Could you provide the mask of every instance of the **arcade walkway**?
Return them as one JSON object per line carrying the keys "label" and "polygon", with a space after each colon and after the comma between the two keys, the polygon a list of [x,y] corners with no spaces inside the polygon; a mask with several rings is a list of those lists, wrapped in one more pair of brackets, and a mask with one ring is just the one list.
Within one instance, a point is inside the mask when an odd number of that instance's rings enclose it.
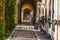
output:
{"label": "arcade walkway", "polygon": [[35,31],[33,28],[33,26],[29,26],[29,27],[33,29],[27,30],[28,29],[24,30],[26,29],[22,30],[21,29],[22,26],[23,28],[26,27],[28,28],[28,26],[24,26],[21,25],[20,27],[16,27],[15,29],[12,33],[12,35],[6,40],[51,40],[51,38],[48,38],[46,34],[42,34],[38,31]]}

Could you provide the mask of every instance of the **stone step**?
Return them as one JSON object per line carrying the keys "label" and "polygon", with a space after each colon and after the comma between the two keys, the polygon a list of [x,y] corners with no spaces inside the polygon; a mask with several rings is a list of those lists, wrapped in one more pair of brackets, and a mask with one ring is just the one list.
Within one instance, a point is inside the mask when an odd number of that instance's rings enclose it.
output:
{"label": "stone step", "polygon": [[38,40],[38,38],[22,38],[18,37],[16,38],[12,38],[9,40]]}
{"label": "stone step", "polygon": [[14,35],[13,33],[14,36],[12,37],[17,37],[28,38],[36,38],[35,32],[34,31],[22,30],[15,30]]}
{"label": "stone step", "polygon": [[34,30],[34,26],[28,25],[30,26],[22,25],[17,25],[15,29],[18,30]]}

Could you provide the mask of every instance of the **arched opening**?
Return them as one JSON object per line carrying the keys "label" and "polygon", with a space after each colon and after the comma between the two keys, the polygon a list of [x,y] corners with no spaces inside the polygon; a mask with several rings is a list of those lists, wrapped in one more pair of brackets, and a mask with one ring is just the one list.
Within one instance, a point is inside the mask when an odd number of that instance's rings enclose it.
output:
{"label": "arched opening", "polygon": [[21,11],[21,24],[28,24],[26,25],[31,24],[33,23],[30,21],[34,21],[31,19],[33,18],[34,10],[33,6],[29,4],[24,4],[23,6],[22,4]]}
{"label": "arched opening", "polygon": [[[36,5],[36,0],[30,0],[28,1],[28,0],[25,0],[25,1],[24,0],[19,1],[19,3],[18,3],[18,24],[28,23],[27,22],[31,23],[31,21],[34,21],[32,22],[33,25],[35,24],[35,21],[36,21],[36,13],[37,11],[36,11],[37,8],[36,7],[37,5]],[[34,18],[31,20],[32,17]],[[25,20],[25,19],[28,19],[28,20]],[[27,15],[25,16],[25,14]],[[24,21],[27,21],[27,22]],[[26,11],[28,11],[26,12]],[[28,15],[29,15],[29,16]],[[25,16],[25,17],[24,17]],[[26,18],[25,17],[26,17]]]}

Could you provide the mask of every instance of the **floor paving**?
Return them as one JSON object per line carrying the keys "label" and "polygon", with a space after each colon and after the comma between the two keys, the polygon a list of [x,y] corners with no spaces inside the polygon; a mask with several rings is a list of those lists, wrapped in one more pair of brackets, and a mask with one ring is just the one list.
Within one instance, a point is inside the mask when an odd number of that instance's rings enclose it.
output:
{"label": "floor paving", "polygon": [[47,38],[49,37],[45,34],[42,34],[38,31],[26,30],[15,30],[14,33],[6,40],[51,40],[51,38]]}
{"label": "floor paving", "polygon": [[36,33],[38,36],[40,40],[52,40],[51,37],[50,38],[47,34],[43,34],[40,32],[36,32]]}

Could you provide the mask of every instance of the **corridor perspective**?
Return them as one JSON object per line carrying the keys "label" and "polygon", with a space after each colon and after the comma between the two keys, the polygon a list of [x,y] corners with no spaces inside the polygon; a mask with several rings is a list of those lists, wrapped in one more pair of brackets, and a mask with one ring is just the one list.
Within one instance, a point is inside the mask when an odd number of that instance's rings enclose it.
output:
{"label": "corridor perspective", "polygon": [[5,12],[6,10],[5,14],[6,22],[6,30],[5,37],[6,35],[6,40],[58,40],[58,27],[57,26],[58,24],[57,21],[58,23],[57,18],[58,13],[57,15],[58,11],[57,13],[58,9],[58,5],[56,4],[58,4],[58,0],[19,0],[13,1],[15,0],[11,1],[8,1],[6,0],[5,6],[6,8]]}

